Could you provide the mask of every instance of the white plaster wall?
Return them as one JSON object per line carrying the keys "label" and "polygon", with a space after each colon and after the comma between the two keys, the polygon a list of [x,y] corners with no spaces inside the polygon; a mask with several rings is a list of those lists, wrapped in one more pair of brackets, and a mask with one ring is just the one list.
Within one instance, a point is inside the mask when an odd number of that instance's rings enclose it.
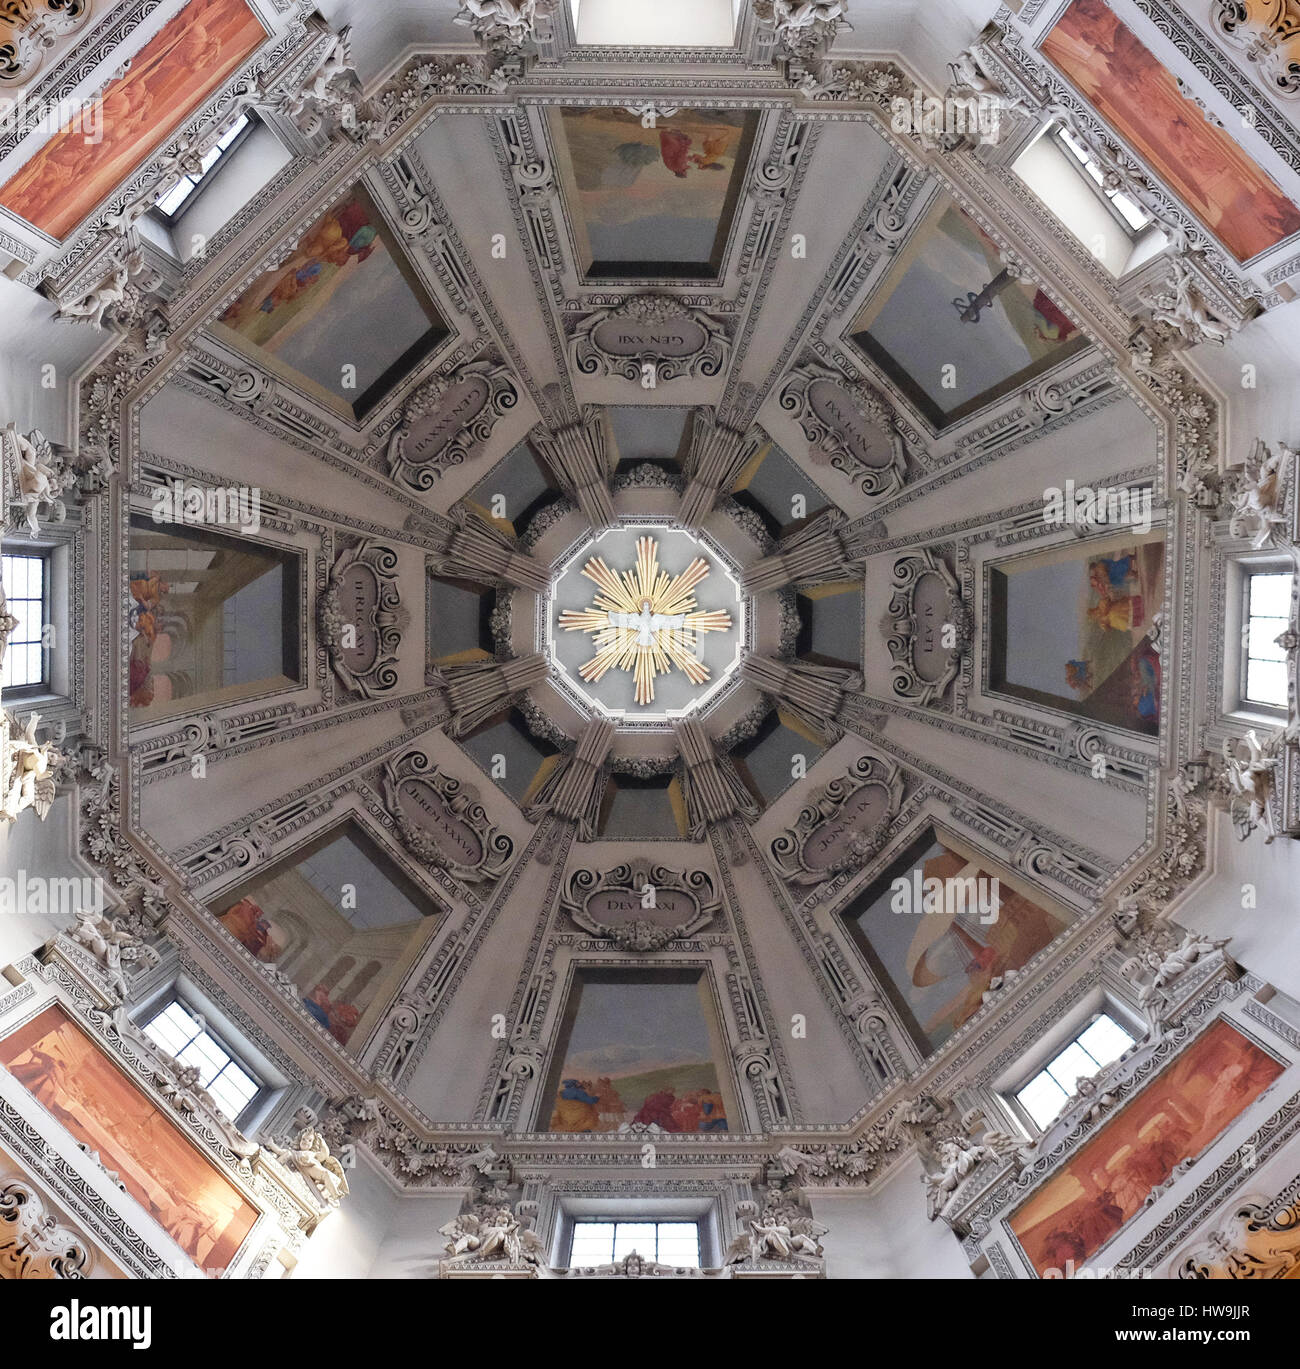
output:
{"label": "white plaster wall", "polygon": [[347,1174],[350,1192],[337,1209],[326,1217],[305,1245],[291,1276],[296,1279],[357,1279],[367,1277],[392,1221],[397,1198],[387,1183],[359,1151],[358,1166]]}
{"label": "white plaster wall", "polygon": [[[1300,842],[1282,838],[1267,846],[1258,831],[1245,842],[1237,841],[1230,823],[1222,812],[1211,812],[1210,859],[1212,874],[1172,913],[1178,922],[1212,937],[1232,936],[1228,951],[1241,964],[1290,997],[1300,1001]],[[1243,909],[1243,885],[1253,885],[1256,907]]]}
{"label": "white plaster wall", "polygon": [[912,1155],[879,1189],[868,1194],[847,1190],[827,1190],[809,1195],[816,1219],[831,1228],[823,1240],[828,1278],[908,1279],[919,1278],[965,1279],[973,1276],[956,1237],[945,1223],[927,1220],[919,1159]]}
{"label": "white plaster wall", "polygon": [[445,1238],[438,1231],[459,1213],[462,1201],[462,1190],[456,1189],[406,1197],[397,1201],[389,1228],[382,1241],[368,1276],[374,1278],[428,1279],[436,1276],[438,1262],[446,1257]]}
{"label": "white plaster wall", "polygon": [[[43,824],[32,811],[25,812],[13,823],[0,825],[0,877],[14,880],[15,901],[23,899],[23,881],[82,878],[88,874],[69,855],[75,844],[73,825],[76,815],[72,799],[66,795],[58,798]],[[48,911],[45,915],[15,912],[0,915],[0,966],[8,965],[37,949],[56,932],[66,930],[71,922],[71,916],[61,916],[57,909],[50,909],[51,891],[46,884],[45,903]]]}

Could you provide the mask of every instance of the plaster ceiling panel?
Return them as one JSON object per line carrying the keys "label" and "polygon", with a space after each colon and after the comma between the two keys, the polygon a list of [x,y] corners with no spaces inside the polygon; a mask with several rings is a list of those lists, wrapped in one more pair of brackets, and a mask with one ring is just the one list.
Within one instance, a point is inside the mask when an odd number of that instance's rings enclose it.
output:
{"label": "plaster ceiling panel", "polygon": [[463,47],[472,51],[474,47],[469,28],[454,21],[460,7],[455,0],[385,0],[382,5],[373,0],[321,0],[317,7],[333,31],[351,26],[352,56],[357,70],[367,86],[378,77],[388,73],[403,54],[412,47],[431,48]]}
{"label": "plaster ceiling panel", "polygon": [[1151,417],[1125,395],[1079,416],[1068,425],[1044,433],[997,456],[997,480],[980,478],[981,466],[972,468],[969,478],[954,481],[937,478],[931,483],[921,480],[908,492],[909,498],[888,509],[891,535],[903,537],[926,530],[962,524],[1006,510],[1024,500],[1041,499],[1044,489],[1063,488],[1066,479],[1073,479],[1079,488],[1091,482],[1098,485],[1126,472],[1155,472],[1159,450],[1157,429]]}
{"label": "plaster ceiling panel", "polygon": [[971,737],[955,736],[942,731],[938,723],[915,717],[891,716],[884,729],[885,742],[920,756],[943,753],[943,769],[973,794],[986,795],[1022,814],[1031,822],[1043,822],[1041,815],[1051,813],[1051,829],[1068,839],[1086,834],[1088,845],[1115,863],[1125,861],[1145,844],[1145,819],[1147,804],[1145,796],[1106,788],[1104,804],[1098,801],[1099,782],[1086,773],[1071,772],[1044,761],[1029,761],[1015,767],[990,767],[988,743]]}

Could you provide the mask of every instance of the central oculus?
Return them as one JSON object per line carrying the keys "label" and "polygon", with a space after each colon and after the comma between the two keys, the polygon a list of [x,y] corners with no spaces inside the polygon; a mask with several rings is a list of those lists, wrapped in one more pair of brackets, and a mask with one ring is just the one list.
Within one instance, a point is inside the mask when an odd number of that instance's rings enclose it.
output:
{"label": "central oculus", "polygon": [[621,525],[610,529],[574,549],[556,575],[552,597],[555,630],[551,634],[552,659],[581,695],[603,715],[637,721],[670,718],[694,711],[713,695],[738,664],[743,602],[738,582],[719,554],[697,537],[677,527]]}

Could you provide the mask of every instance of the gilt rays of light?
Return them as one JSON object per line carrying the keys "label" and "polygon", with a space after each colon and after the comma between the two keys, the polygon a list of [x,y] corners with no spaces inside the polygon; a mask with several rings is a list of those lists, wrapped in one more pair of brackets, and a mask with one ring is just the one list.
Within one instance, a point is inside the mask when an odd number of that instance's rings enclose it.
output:
{"label": "gilt rays of light", "polygon": [[733,622],[727,610],[698,610],[693,591],[710,573],[708,562],[699,556],[680,574],[672,579],[658,565],[658,543],[653,537],[638,538],[636,571],[613,572],[599,556],[587,562],[581,573],[598,587],[593,608],[582,610],[565,609],[558,620],[563,630],[590,632],[598,653],[579,669],[583,680],[595,684],[613,667],[634,674],[636,703],[643,706],[654,701],[654,679],[678,667],[696,686],[708,680],[710,673],[694,653],[698,637],[707,632],[729,630]]}

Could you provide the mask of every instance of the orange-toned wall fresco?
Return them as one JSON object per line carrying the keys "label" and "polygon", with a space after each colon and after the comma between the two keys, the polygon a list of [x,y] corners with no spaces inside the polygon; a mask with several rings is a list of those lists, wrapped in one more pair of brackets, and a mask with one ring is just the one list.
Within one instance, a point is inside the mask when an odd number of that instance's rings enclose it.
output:
{"label": "orange-toned wall fresco", "polygon": [[1012,1215],[1009,1225],[1040,1276],[1053,1269],[1060,1278],[1083,1265],[1140,1210],[1151,1189],[1166,1180],[1181,1161],[1199,1154],[1283,1072],[1284,1066],[1221,1020],[1207,1030],[1071,1159],[1069,1163]]}
{"label": "orange-toned wall fresco", "polygon": [[104,1167],[117,1174],[129,1193],[147,1209],[205,1273],[218,1275],[228,1267],[260,1214],[218,1170],[186,1140],[165,1113],[127,1079],[59,1006],[52,1006],[0,1041],[0,1063],[81,1143],[97,1153]]}
{"label": "orange-toned wall fresco", "polygon": [[58,131],[0,190],[0,205],[53,237],[61,240],[147,157],[255,51],[267,35],[261,23],[244,0],[193,0],[135,56],[127,73],[107,86],[103,96],[102,140],[92,143],[77,120]]}
{"label": "orange-toned wall fresco", "polygon": [[1199,107],[1179,91],[1177,80],[1101,0],[1074,0],[1042,42],[1041,50],[1151,166],[1239,262],[1247,261],[1300,231],[1300,210],[1226,131],[1208,122]]}

